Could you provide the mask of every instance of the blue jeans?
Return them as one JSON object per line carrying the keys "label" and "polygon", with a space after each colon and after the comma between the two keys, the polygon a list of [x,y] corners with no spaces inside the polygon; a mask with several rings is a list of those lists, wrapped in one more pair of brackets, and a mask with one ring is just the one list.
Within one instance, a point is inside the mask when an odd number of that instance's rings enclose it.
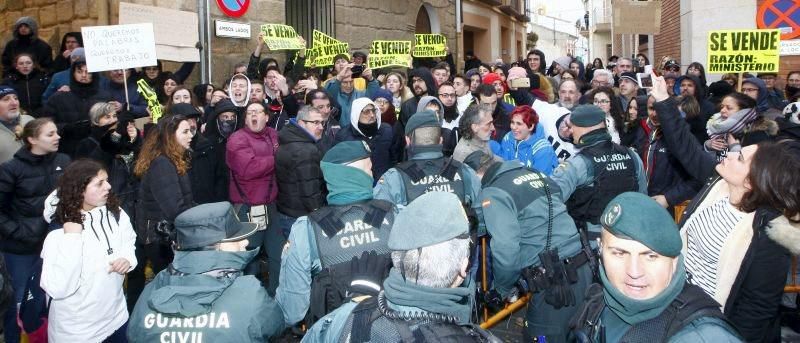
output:
{"label": "blue jeans", "polygon": [[4,318],[4,338],[6,343],[18,343],[20,340],[20,329],[17,323],[17,318],[18,306],[23,299],[28,280],[34,271],[33,267],[39,258],[39,255],[21,255],[9,253],[3,253],[14,290],[15,301],[10,304]]}

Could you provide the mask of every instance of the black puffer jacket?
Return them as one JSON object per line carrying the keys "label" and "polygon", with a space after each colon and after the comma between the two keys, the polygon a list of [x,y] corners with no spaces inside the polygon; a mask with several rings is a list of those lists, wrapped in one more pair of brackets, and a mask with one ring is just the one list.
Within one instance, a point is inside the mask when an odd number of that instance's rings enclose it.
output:
{"label": "black puffer jacket", "polygon": [[34,155],[27,149],[23,147],[15,154],[13,159],[0,166],[0,251],[18,254],[38,254],[47,232],[47,224],[43,219],[44,203],[45,199],[57,186],[57,181],[71,160],[68,156],[58,153],[53,153],[46,155]]}
{"label": "black puffer jacket", "polygon": [[34,117],[39,117],[42,106],[42,95],[49,84],[50,80],[46,74],[38,70],[33,70],[29,75],[23,75],[16,72],[11,73],[6,79],[5,83],[13,88],[17,91],[21,107],[30,115]]}
{"label": "black puffer jacket", "polygon": [[192,151],[192,164],[188,173],[190,178],[194,203],[201,204],[225,201],[229,200],[228,193],[229,171],[225,161],[226,147],[227,140],[216,134],[216,117],[213,122],[215,130],[209,129],[211,122],[209,122],[205,134],[199,134],[195,136],[191,143]]}
{"label": "black puffer jacket", "polygon": [[179,175],[176,167],[166,156],[159,156],[152,161],[148,170],[142,177],[138,195],[138,201],[136,205],[136,223],[137,241],[144,244],[148,244],[163,241],[163,237],[157,234],[155,230],[159,221],[173,222],[180,213],[194,206],[189,174]]}
{"label": "black puffer jacket", "polygon": [[276,173],[279,190],[277,201],[277,207],[280,212],[288,216],[297,217],[303,216],[325,205],[326,189],[320,165],[322,154],[319,150],[313,138],[302,128],[297,125],[295,119],[291,119],[289,123],[279,132],[279,146],[276,156]]}
{"label": "black puffer jacket", "polygon": [[73,157],[79,142],[90,135],[89,109],[98,102],[111,100],[110,95],[99,88],[99,75],[95,73],[92,76],[92,82],[88,84],[83,84],[76,81],[74,75],[75,68],[81,66],[81,63],[74,63],[70,73],[70,92],[57,92],[50,97],[42,109],[42,116],[52,117],[58,128],[61,137],[59,151]]}

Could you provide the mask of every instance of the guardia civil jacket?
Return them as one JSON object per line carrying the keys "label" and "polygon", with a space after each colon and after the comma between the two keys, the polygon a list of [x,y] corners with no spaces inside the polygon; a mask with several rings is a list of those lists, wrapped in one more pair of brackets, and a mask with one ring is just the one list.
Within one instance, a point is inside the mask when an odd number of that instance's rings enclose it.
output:
{"label": "guardia civil jacket", "polygon": [[205,251],[177,251],[170,267],[160,272],[142,293],[130,317],[127,334],[129,342],[157,342],[161,341],[186,342],[265,342],[271,337],[280,333],[284,329],[282,314],[276,302],[268,296],[266,290],[254,276],[240,275],[244,267],[257,254],[258,250],[241,252]]}

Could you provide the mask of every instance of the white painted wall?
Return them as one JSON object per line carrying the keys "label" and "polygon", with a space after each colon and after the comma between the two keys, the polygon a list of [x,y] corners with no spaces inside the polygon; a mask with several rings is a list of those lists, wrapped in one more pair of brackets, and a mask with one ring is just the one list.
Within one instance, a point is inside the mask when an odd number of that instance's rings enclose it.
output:
{"label": "white painted wall", "polygon": [[[696,61],[705,65],[707,60],[707,46],[708,32],[712,30],[735,29],[756,29],[756,21],[757,3],[753,0],[681,0],[680,6],[681,14],[681,62],[684,71],[689,64]],[[719,80],[722,74],[708,74],[709,82]]]}

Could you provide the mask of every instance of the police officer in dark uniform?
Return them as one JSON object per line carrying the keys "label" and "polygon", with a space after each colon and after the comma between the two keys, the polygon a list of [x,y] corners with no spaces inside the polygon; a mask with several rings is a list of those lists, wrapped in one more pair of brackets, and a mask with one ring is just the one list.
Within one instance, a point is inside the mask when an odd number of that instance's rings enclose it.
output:
{"label": "police officer in dark uniform", "polygon": [[481,166],[478,172],[482,177],[483,189],[480,196],[485,224],[491,237],[492,268],[494,277],[494,288],[505,300],[514,301],[519,291],[530,291],[534,293],[526,314],[525,342],[530,342],[536,337],[545,336],[548,342],[567,342],[569,320],[581,304],[585,289],[591,282],[592,274],[589,262],[594,262],[591,252],[582,247],[577,229],[564,204],[560,199],[558,185],[543,173],[520,165],[517,161],[490,162]]}
{"label": "police officer in dark uniform", "polygon": [[[352,257],[358,258],[365,252],[374,251],[379,255],[384,255],[384,275],[388,270],[389,264],[387,242],[397,209],[387,201],[373,199],[370,149],[363,141],[347,141],[335,145],[322,158],[321,167],[328,191],[327,200],[328,205],[298,219],[293,226],[282,257],[279,285],[276,292],[276,298],[282,308],[287,325],[293,325],[306,318],[310,324],[341,305],[347,296],[346,292],[350,282]],[[379,285],[372,285],[376,294],[379,289]]]}
{"label": "police officer in dark uniform", "polygon": [[607,130],[605,113],[598,107],[593,105],[582,105],[575,108],[571,115],[572,128],[575,147],[581,149],[578,154],[560,165],[551,176],[560,189],[561,200],[565,202],[569,213],[581,232],[587,232],[584,242],[590,241],[593,245],[600,232],[599,219],[603,210],[610,200],[622,192],[635,191],[647,194],[647,182],[643,169],[643,163],[637,154],[631,150],[612,142],[611,137]]}
{"label": "police officer in dark uniform", "polygon": [[474,297],[474,286],[467,276],[469,252],[469,225],[468,220],[457,196],[444,192],[430,192],[419,197],[408,205],[398,216],[389,238],[388,245],[391,250],[393,266],[388,277],[383,283],[383,290],[376,296],[355,298],[320,320],[311,328],[304,338],[304,342],[383,342],[500,342],[496,337],[470,323],[473,311]]}
{"label": "police officer in dark uniform", "polygon": [[472,169],[458,161],[445,157],[442,150],[441,124],[434,111],[425,110],[412,115],[405,127],[405,139],[409,160],[389,169],[379,180],[374,190],[374,197],[392,202],[397,205],[406,205],[423,194],[434,191],[448,192],[456,194],[465,208],[472,209],[478,219],[481,205],[477,201],[477,197],[480,190],[480,181]]}

